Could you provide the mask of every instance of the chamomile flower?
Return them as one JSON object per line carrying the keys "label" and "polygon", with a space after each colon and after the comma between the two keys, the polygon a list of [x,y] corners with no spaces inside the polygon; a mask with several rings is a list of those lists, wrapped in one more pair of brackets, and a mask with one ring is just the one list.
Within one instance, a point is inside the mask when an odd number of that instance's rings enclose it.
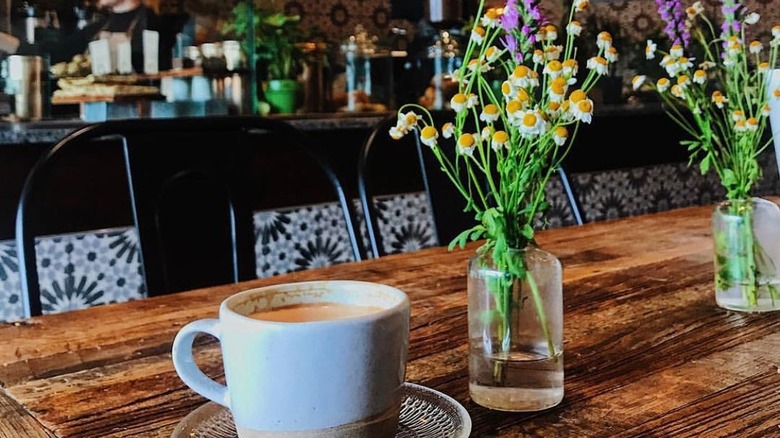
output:
{"label": "chamomile flower", "polygon": [[764,104],[762,107],[761,111],[761,115],[764,117],[768,117],[770,114],[771,108],[768,104]]}
{"label": "chamomile flower", "polygon": [[435,127],[428,125],[423,128],[420,133],[420,139],[422,143],[434,149],[437,145],[437,141],[439,134]]}
{"label": "chamomile flower", "polygon": [[558,36],[557,33],[557,29],[554,25],[550,24],[548,24],[545,28],[546,33],[545,36],[546,41],[550,41],[551,42],[556,40]]}
{"label": "chamomile flower", "polygon": [[760,19],[760,15],[756,12],[752,12],[745,15],[744,20],[745,24],[749,25],[753,25],[757,23]]}
{"label": "chamomile flower", "polygon": [[467,133],[463,133],[458,139],[457,144],[459,153],[465,155],[472,157],[476,146],[476,141],[474,135]]}
{"label": "chamomile flower", "polygon": [[587,9],[590,5],[590,1],[588,0],[574,0],[574,5],[576,9],[577,12],[581,12]]}
{"label": "chamomile flower", "polygon": [[734,110],[732,113],[732,120],[737,121],[745,120],[745,116],[743,111],[741,110]]}
{"label": "chamomile flower", "polygon": [[558,116],[561,112],[562,103],[561,102],[549,101],[547,105],[546,112],[550,117],[554,117]]}
{"label": "chamomile flower", "polygon": [[397,125],[390,128],[389,133],[390,137],[395,140],[398,140],[405,136],[406,133],[403,128]]}
{"label": "chamomile flower", "polygon": [[610,47],[612,47],[612,43],[613,41],[612,37],[610,33],[606,31],[601,31],[597,36],[597,47],[601,50],[606,50]]}
{"label": "chamomile flower", "polygon": [[539,85],[539,75],[537,71],[533,70],[529,72],[528,84],[530,88],[538,87]]}
{"label": "chamomile flower", "polygon": [[749,52],[756,55],[761,53],[763,46],[761,42],[759,41],[752,41],[749,45]]}
{"label": "chamomile flower", "polygon": [[688,71],[693,68],[693,64],[689,58],[683,57],[678,57],[676,63],[678,70],[678,72],[684,72]]}
{"label": "chamomile flower", "polygon": [[477,26],[476,26],[472,29],[471,34],[471,38],[477,45],[481,45],[484,39],[486,32],[484,28]]}
{"label": "chamomile flower", "polygon": [[645,53],[646,59],[650,60],[655,58],[655,53],[657,49],[657,44],[652,41],[653,40],[648,39],[646,45],[645,49]]}
{"label": "chamomile flower", "polygon": [[516,100],[521,103],[521,104],[524,109],[529,107],[531,104],[531,97],[529,93],[524,89],[520,88],[522,89],[518,89],[517,93]]}
{"label": "chamomile flower", "polygon": [[728,100],[720,91],[716,90],[712,93],[711,101],[720,109],[722,109],[728,101]]}
{"label": "chamomile flower", "polygon": [[677,84],[675,84],[684,90],[690,85],[691,81],[690,77],[687,75],[681,75],[677,77]]}
{"label": "chamomile flower", "polygon": [[583,29],[581,23],[575,20],[572,20],[566,27],[566,29],[567,33],[576,37],[580,36],[581,33]]}
{"label": "chamomile flower", "polygon": [[587,68],[591,70],[595,70],[599,75],[608,75],[608,67],[609,63],[605,58],[598,56],[590,58],[587,62]]}
{"label": "chamomile flower", "polygon": [[611,63],[617,62],[619,57],[619,54],[617,50],[614,46],[610,46],[606,51],[604,55],[605,58]]}
{"label": "chamomile flower", "polygon": [[491,46],[486,49],[485,54],[485,58],[488,63],[491,63],[497,60],[502,53],[503,51],[494,46]]}
{"label": "chamomile flower", "polygon": [[759,121],[755,117],[751,117],[746,120],[746,126],[748,131],[751,132],[755,132],[758,130],[759,126]]}
{"label": "chamomile flower", "polygon": [[718,65],[711,61],[704,61],[699,64],[699,68],[706,71],[710,70],[716,67]]}
{"label": "chamomile flower", "polygon": [[551,81],[548,91],[549,98],[551,102],[563,102],[568,85],[566,80],[562,77],[557,77]]}
{"label": "chamomile flower", "polygon": [[671,85],[671,81],[667,78],[661,78],[657,80],[656,86],[659,92],[663,93],[669,89]]}
{"label": "chamomile flower", "polygon": [[676,97],[681,99],[685,99],[686,95],[685,94],[685,88],[681,86],[676,84],[671,87],[671,94]]}
{"label": "chamomile flower", "polygon": [[740,132],[747,132],[748,130],[747,124],[745,120],[737,120],[739,121],[735,121],[734,126],[735,131]]}
{"label": "chamomile flower", "polygon": [[490,126],[485,126],[482,130],[478,141],[481,142],[483,141],[486,142],[491,138],[493,131],[492,127]]}
{"label": "chamomile flower", "polygon": [[558,126],[554,131],[553,135],[553,139],[556,145],[560,146],[564,145],[568,137],[568,131],[565,126]]}
{"label": "chamomile flower", "polygon": [[647,75],[637,75],[632,78],[632,82],[633,90],[637,91],[638,90],[643,86],[647,79]]}
{"label": "chamomile flower", "polygon": [[592,119],[593,109],[593,102],[590,100],[585,92],[581,90],[574,90],[569,97],[569,111],[575,120],[579,120],[586,123],[590,123]]}
{"label": "chamomile flower", "polygon": [[450,105],[453,110],[457,113],[461,113],[467,109],[467,103],[468,99],[466,95],[461,93],[457,93],[451,98]]}
{"label": "chamomile flower", "polygon": [[705,83],[707,79],[707,75],[705,71],[701,69],[694,71],[693,78],[693,82],[700,85],[706,84]]}
{"label": "chamomile flower", "polygon": [[466,105],[468,109],[470,109],[479,104],[479,98],[476,94],[472,93],[468,93],[467,98]]}
{"label": "chamomile flower", "polygon": [[678,58],[684,56],[684,50],[682,45],[676,44],[671,47],[669,54],[672,58]]}
{"label": "chamomile flower", "polygon": [[506,103],[506,111],[507,117],[511,123],[513,122],[521,117],[523,113],[524,107],[523,103],[517,100],[512,100]]}
{"label": "chamomile flower", "polygon": [[498,120],[500,116],[500,112],[498,106],[494,104],[489,104],[484,106],[482,111],[479,117],[480,120],[487,123],[493,123]]}
{"label": "chamomile flower", "polygon": [[513,98],[517,95],[517,89],[513,86],[511,82],[507,80],[503,82],[501,87],[502,93],[502,94],[507,101],[512,99]]}
{"label": "chamomile flower", "polygon": [[557,60],[553,60],[549,62],[545,66],[543,70],[543,74],[549,75],[553,79],[557,78],[561,76],[563,67],[561,62]]}
{"label": "chamomile flower", "polygon": [[520,119],[517,120],[517,124],[520,135],[527,138],[543,134],[546,130],[547,121],[544,118],[542,114],[535,110],[527,110]]}
{"label": "chamomile flower", "polygon": [[481,25],[487,28],[493,28],[498,27],[500,18],[500,14],[496,8],[489,8],[485,13],[481,20]]}
{"label": "chamomile flower", "polygon": [[473,59],[468,62],[467,66],[469,70],[473,72],[479,69],[480,72],[486,72],[490,70],[490,66],[482,59]]}
{"label": "chamomile flower", "polygon": [[508,133],[502,130],[500,130],[495,132],[492,136],[491,146],[493,150],[498,150],[508,145],[510,139]]}
{"label": "chamomile flower", "polygon": [[518,65],[513,71],[509,78],[510,83],[514,86],[524,88],[529,86],[528,78],[530,73],[530,69],[524,65]]}
{"label": "chamomile flower", "polygon": [[450,138],[454,135],[455,131],[455,125],[450,122],[446,122],[442,127],[442,135],[445,139],[449,139]]}
{"label": "chamomile flower", "polygon": [[543,64],[545,60],[544,52],[539,49],[535,49],[532,58],[533,63],[536,64]]}
{"label": "chamomile flower", "polygon": [[693,20],[695,17],[704,12],[704,8],[703,7],[699,1],[695,1],[691,6],[686,9],[686,14],[689,20]]}
{"label": "chamomile flower", "polygon": [[576,78],[574,78],[578,72],[578,62],[574,59],[567,59],[562,62],[563,72],[564,76],[569,77],[574,79],[574,82],[576,82]]}
{"label": "chamomile flower", "polygon": [[550,45],[544,49],[544,58],[548,61],[555,60],[559,60],[560,56],[563,51],[563,47],[560,45]]}
{"label": "chamomile flower", "polygon": [[758,70],[763,74],[764,74],[768,73],[770,69],[770,65],[768,62],[764,61],[765,62],[760,62],[758,66]]}
{"label": "chamomile flower", "polygon": [[406,113],[399,114],[398,126],[402,128],[407,131],[412,129],[421,119],[422,121],[422,116],[417,114],[413,111],[410,111]]}

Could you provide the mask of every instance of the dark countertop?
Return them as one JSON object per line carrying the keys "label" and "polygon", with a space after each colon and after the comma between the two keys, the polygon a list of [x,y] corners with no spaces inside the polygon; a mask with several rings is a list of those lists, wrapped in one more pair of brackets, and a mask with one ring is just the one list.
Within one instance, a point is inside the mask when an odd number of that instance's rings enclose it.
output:
{"label": "dark countertop", "polygon": [[[35,122],[22,122],[0,121],[0,145],[38,143],[54,143],[75,129],[88,124],[80,119],[52,119]],[[298,128],[307,131],[315,131],[349,129],[370,129],[392,112],[385,113],[367,113],[361,114],[339,113],[329,113],[281,116],[272,116],[288,121]],[[596,104],[594,120],[600,117],[611,117],[632,116],[644,114],[657,114],[661,112],[660,105],[654,102],[647,103],[640,102],[623,104]]]}

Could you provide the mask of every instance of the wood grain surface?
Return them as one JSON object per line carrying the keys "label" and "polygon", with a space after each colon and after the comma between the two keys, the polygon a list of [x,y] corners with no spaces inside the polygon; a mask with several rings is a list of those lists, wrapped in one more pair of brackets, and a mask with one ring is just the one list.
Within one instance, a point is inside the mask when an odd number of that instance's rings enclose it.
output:
{"label": "wood grain surface", "polygon": [[[780,314],[739,314],[718,308],[714,303],[710,207],[706,206],[539,232],[539,245],[560,258],[564,269],[565,398],[559,406],[543,412],[523,414],[494,412],[472,403],[468,395],[466,296],[466,263],[478,244],[450,252],[437,248],[219,287],[41,317],[0,327],[0,437],[41,436],[76,437],[169,437],[178,421],[206,401],[183,385],[173,369],[169,351],[176,331],[190,320],[216,316],[219,303],[229,295],[248,288],[286,282],[328,279],[364,280],[390,284],[407,292],[412,300],[411,341],[407,380],[437,389],[458,399],[472,415],[474,437],[780,437]],[[223,378],[218,344],[203,337],[197,349],[197,361],[211,377]]]}

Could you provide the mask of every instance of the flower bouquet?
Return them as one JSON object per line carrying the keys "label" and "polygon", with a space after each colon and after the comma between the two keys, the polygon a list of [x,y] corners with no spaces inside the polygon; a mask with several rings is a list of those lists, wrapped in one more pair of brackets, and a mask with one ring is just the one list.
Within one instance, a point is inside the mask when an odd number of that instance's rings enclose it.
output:
{"label": "flower bouquet", "polygon": [[474,213],[475,227],[465,230],[450,243],[450,249],[478,239],[486,239],[469,264],[469,317],[471,396],[478,403],[491,408],[510,411],[533,411],[556,405],[563,398],[561,266],[557,258],[536,246],[534,224],[549,209],[544,189],[568,153],[580,124],[592,122],[594,104],[587,94],[618,58],[610,33],[602,32],[595,36],[598,48],[581,73],[575,57],[583,26],[574,17],[589,6],[588,0],[573,0],[563,32],[545,21],[535,0],[508,0],[502,8],[486,8],[482,0],[465,51],[463,66],[451,77],[459,87],[449,104],[454,113],[450,121],[438,126],[429,111],[414,103],[400,107],[397,124],[389,132],[396,140],[414,131],[435,156],[444,171],[465,201],[465,211]]}
{"label": "flower bouquet", "polygon": [[726,193],[726,200],[717,206],[713,218],[716,302],[722,307],[735,310],[756,311],[780,309],[780,274],[777,269],[780,253],[777,241],[780,237],[780,209],[773,203],[754,197],[753,190],[762,173],[757,158],[772,142],[764,136],[769,114],[769,99],[780,97],[780,89],[767,90],[768,76],[776,64],[780,42],[780,26],[774,26],[768,47],[758,40],[747,41],[748,32],[761,18],[734,0],[723,0],[721,6],[722,22],[718,27],[707,15],[698,1],[684,11],[678,0],[658,0],[660,14],[666,23],[665,30],[672,44],[667,52],[659,50],[654,41],[648,40],[645,52],[649,60],[661,55],[660,64],[668,75],[652,82],[642,75],[633,78],[634,90],[649,86],[661,97],[666,113],[691,137],[681,142],[690,152],[689,166],[697,161],[701,173],[716,172]]}

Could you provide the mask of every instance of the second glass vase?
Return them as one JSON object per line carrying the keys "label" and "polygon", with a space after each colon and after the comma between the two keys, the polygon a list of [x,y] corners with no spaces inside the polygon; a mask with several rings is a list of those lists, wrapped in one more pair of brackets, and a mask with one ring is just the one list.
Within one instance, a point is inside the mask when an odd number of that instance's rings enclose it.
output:
{"label": "second glass vase", "polygon": [[533,246],[520,250],[508,250],[498,264],[493,258],[492,251],[483,245],[471,259],[468,270],[468,304],[470,395],[475,402],[485,407],[502,411],[525,412],[547,409],[560,403],[564,395],[563,346],[562,270],[559,260],[550,253]]}

